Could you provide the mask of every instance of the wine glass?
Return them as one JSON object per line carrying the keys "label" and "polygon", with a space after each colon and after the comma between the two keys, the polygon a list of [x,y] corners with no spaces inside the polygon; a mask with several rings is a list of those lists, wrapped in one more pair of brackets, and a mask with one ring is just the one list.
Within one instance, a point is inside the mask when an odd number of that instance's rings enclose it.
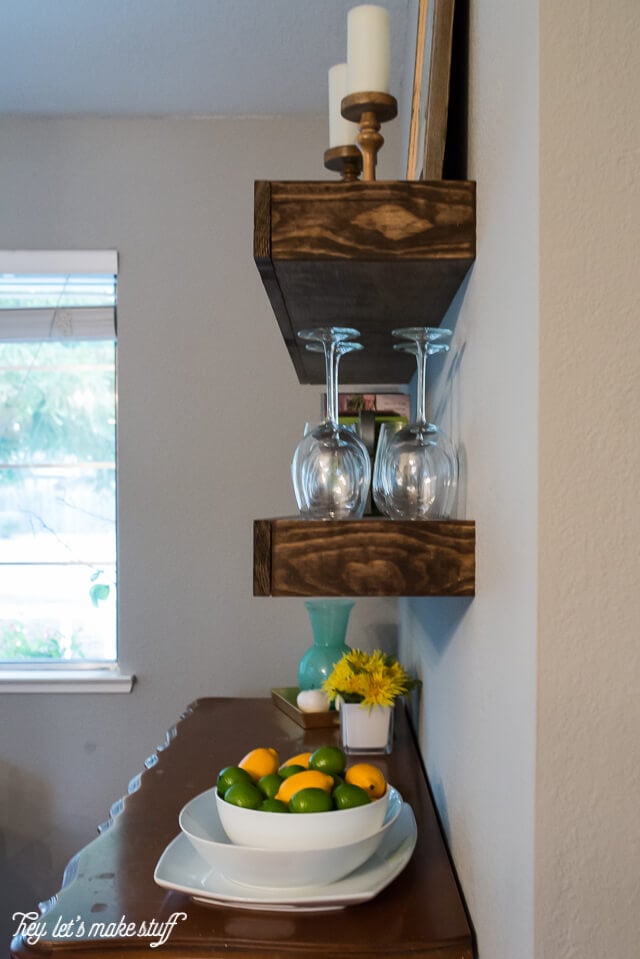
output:
{"label": "wine glass", "polygon": [[372,484],[372,497],[376,507],[380,513],[387,515],[384,492],[382,485],[382,465],[385,459],[386,451],[389,442],[393,435],[403,428],[403,423],[396,421],[389,421],[381,423],[376,449],[373,469]]}
{"label": "wine glass", "polygon": [[445,340],[452,335],[449,330],[426,327],[412,327],[392,331],[393,336],[405,338],[408,342],[395,344],[393,348],[414,354],[417,361],[417,402],[416,421],[395,434],[382,452],[379,466],[383,511],[392,519],[445,519],[450,516],[457,486],[458,474],[458,460],[455,446],[447,434],[427,419],[426,402],[427,389],[426,372],[427,360],[430,355],[450,350]]}
{"label": "wine glass", "polygon": [[303,517],[311,519],[335,519],[358,518],[363,515],[369,489],[371,470],[370,456],[365,445],[351,426],[340,425],[338,421],[338,367],[341,356],[349,352],[362,349],[362,345],[352,340],[360,334],[356,329],[341,327],[320,327],[315,329],[300,331],[298,335],[306,341],[306,349],[317,352],[323,352],[325,357],[327,400],[326,418],[320,425],[307,429],[295,451],[292,463],[292,479],[298,508]]}

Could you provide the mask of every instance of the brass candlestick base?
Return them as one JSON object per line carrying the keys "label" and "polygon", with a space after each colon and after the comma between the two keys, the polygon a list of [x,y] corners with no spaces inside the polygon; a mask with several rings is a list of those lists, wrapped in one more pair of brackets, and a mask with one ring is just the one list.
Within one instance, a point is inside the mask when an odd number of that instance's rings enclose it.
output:
{"label": "brass candlestick base", "polygon": [[345,145],[327,149],[324,154],[324,167],[332,171],[340,173],[343,181],[353,181],[358,179],[362,171],[363,163],[362,155],[360,149],[354,145]]}
{"label": "brass candlestick base", "polygon": [[397,115],[397,101],[392,95],[379,92],[364,92],[350,94],[341,100],[341,113],[344,118],[359,124],[359,133],[357,139],[357,143],[363,157],[363,181],[375,181],[375,170],[377,159],[377,154],[384,142],[384,138],[379,132],[382,123],[392,119]]}

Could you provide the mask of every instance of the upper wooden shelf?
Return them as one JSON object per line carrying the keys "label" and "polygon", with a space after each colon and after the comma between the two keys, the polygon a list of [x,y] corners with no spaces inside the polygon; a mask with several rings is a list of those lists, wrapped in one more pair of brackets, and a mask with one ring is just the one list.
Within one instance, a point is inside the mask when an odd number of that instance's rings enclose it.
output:
{"label": "upper wooden shelf", "polygon": [[255,185],[254,257],[300,383],[322,384],[325,380],[323,357],[307,351],[297,337],[298,330],[319,325],[354,326],[360,330],[364,351],[343,356],[340,366],[340,384],[401,384],[409,382],[415,370],[415,358],[393,350],[391,330],[402,325],[438,326],[475,259],[475,183],[468,181],[285,182],[281,181],[257,181]]}

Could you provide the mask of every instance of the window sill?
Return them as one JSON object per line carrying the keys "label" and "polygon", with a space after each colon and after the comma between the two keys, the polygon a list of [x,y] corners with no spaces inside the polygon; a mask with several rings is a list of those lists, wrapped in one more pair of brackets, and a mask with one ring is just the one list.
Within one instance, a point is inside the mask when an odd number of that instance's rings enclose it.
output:
{"label": "window sill", "polygon": [[0,693],[130,693],[135,681],[135,676],[122,674],[118,669],[75,669],[53,668],[45,669],[0,667]]}

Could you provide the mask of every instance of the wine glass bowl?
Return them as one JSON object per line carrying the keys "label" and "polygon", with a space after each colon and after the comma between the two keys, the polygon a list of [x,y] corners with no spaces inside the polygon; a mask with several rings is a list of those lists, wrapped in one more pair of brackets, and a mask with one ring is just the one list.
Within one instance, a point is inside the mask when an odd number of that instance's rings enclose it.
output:
{"label": "wine glass bowl", "polygon": [[387,459],[388,465],[383,487],[383,509],[391,519],[447,519],[451,514],[457,479],[456,451],[448,436],[432,424],[422,429],[408,427],[398,432],[388,446]]}
{"label": "wine glass bowl", "polygon": [[382,467],[385,461],[386,451],[390,439],[403,428],[403,423],[394,421],[392,422],[383,422],[380,427],[376,448],[372,479],[372,497],[376,507],[381,514],[387,515],[384,490],[382,483]]}
{"label": "wine glass bowl", "polygon": [[299,336],[306,341],[306,348],[317,352],[322,351],[325,356],[327,391],[327,412],[325,421],[316,426],[307,424],[303,438],[296,447],[292,463],[292,478],[298,509],[303,517],[311,519],[336,519],[359,518],[363,515],[369,488],[371,469],[370,457],[365,445],[351,426],[340,425],[338,421],[338,366],[341,355],[363,348],[351,338],[360,335],[356,329],[343,327],[321,327],[316,329],[300,331]]}
{"label": "wine glass bowl", "polygon": [[365,507],[368,484],[362,452],[362,443],[352,427],[342,426],[335,428],[331,423],[325,422],[318,425],[308,423],[305,428],[305,435],[296,448],[292,464],[292,475],[298,508],[302,516],[312,519],[342,519],[362,516]]}
{"label": "wine glass bowl", "polygon": [[449,330],[424,327],[413,327],[394,331],[392,335],[405,338],[407,342],[395,344],[394,348],[416,355],[418,372],[416,421],[393,435],[380,451],[380,460],[376,467],[376,482],[380,491],[378,495],[382,510],[392,519],[447,519],[453,509],[458,477],[458,461],[456,448],[449,436],[437,426],[428,421],[426,413],[426,363],[430,355],[448,351],[449,345],[444,341],[452,335]]}

